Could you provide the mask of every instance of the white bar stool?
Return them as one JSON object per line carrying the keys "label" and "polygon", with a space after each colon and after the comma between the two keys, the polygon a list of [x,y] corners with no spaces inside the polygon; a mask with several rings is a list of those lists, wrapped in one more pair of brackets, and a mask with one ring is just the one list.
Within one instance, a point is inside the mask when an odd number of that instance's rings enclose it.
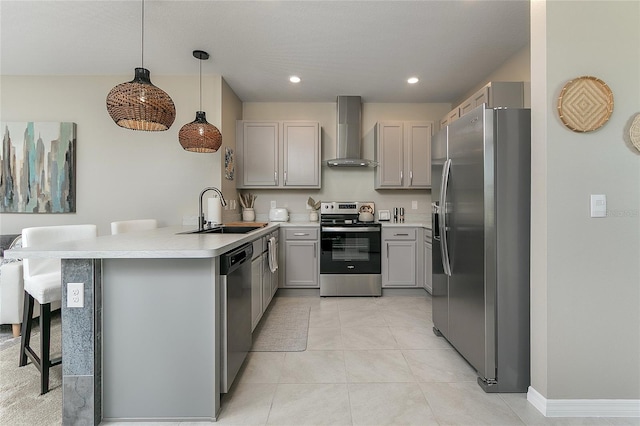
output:
{"label": "white bar stool", "polygon": [[[41,372],[41,394],[47,393],[49,389],[49,369],[61,363],[61,358],[50,359],[51,302],[61,301],[62,290],[61,269],[61,259],[34,259],[24,258],[23,263],[24,291],[24,303],[19,367],[27,365],[27,357]],[[67,225],[65,226],[35,227],[22,229],[23,247],[36,248],[60,242],[95,238],[97,234],[97,225]],[[29,345],[32,328],[32,317],[35,299],[40,304],[40,358]]]}

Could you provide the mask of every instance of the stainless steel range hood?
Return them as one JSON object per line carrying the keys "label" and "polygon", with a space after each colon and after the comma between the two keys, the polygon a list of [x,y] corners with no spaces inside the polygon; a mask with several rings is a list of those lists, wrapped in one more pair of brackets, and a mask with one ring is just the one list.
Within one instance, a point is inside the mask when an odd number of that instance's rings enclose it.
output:
{"label": "stainless steel range hood", "polygon": [[337,139],[336,154],[337,158],[329,160],[325,163],[330,167],[368,167],[377,165],[374,161],[361,158],[361,96],[337,96]]}

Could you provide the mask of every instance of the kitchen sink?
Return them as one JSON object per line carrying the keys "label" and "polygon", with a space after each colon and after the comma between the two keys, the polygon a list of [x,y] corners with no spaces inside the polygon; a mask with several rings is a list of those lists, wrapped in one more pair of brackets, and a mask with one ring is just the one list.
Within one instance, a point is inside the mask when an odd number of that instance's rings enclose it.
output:
{"label": "kitchen sink", "polygon": [[201,230],[197,230],[182,232],[179,234],[245,234],[255,230],[261,228],[261,226],[221,226],[216,228]]}

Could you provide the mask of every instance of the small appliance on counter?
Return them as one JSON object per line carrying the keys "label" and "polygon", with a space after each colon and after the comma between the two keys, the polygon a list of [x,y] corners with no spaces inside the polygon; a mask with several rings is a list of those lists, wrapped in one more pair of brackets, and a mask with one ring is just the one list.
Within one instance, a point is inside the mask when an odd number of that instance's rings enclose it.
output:
{"label": "small appliance on counter", "polygon": [[285,208],[273,208],[269,210],[269,221],[272,222],[288,222],[289,218],[288,210]]}

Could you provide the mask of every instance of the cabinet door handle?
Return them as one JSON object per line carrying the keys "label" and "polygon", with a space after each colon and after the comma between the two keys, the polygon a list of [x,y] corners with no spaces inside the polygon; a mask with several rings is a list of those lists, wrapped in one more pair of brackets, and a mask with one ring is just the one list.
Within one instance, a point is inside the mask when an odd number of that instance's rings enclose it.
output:
{"label": "cabinet door handle", "polygon": [[401,169],[400,174],[400,179],[402,185],[403,182],[403,172]]}
{"label": "cabinet door handle", "polygon": [[386,243],[386,256],[388,260],[389,257],[389,243]]}
{"label": "cabinet door handle", "polygon": [[313,255],[315,259],[317,257],[316,250],[317,248],[315,242],[313,245],[313,251],[314,255]]}
{"label": "cabinet door handle", "polygon": [[307,233],[298,232],[294,233],[294,236],[306,236],[310,235]]}
{"label": "cabinet door handle", "polygon": [[409,234],[407,233],[395,233],[394,236],[409,236]]}
{"label": "cabinet door handle", "polygon": [[277,186],[278,180],[278,176],[277,171],[274,171],[274,181]]}
{"label": "cabinet door handle", "polygon": [[285,169],[284,174],[284,183],[286,184],[288,179],[287,178],[287,172]]}
{"label": "cabinet door handle", "polygon": [[412,185],[413,175],[412,171],[411,170],[409,174],[410,180],[409,184]]}

